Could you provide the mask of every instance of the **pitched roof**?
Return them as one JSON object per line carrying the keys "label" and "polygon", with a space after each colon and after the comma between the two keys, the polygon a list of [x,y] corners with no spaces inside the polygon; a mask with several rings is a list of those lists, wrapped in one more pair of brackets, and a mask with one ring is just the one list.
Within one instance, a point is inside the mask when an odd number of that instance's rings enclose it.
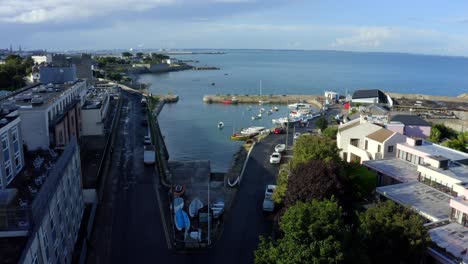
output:
{"label": "pitched roof", "polygon": [[355,119],[349,122],[339,126],[338,128],[338,132],[341,132],[346,130],[357,126],[360,125],[360,121],[359,119]]}
{"label": "pitched roof", "polygon": [[382,128],[368,135],[367,134],[367,138],[374,140],[378,142],[382,143],[392,136],[392,135],[397,133],[384,128]]}
{"label": "pitched roof", "polygon": [[387,102],[387,98],[385,94],[381,91],[377,89],[371,89],[367,90],[356,90],[353,94],[352,99],[371,98],[373,98],[378,97],[380,103],[385,103]]}
{"label": "pitched roof", "polygon": [[417,116],[413,115],[396,115],[391,118],[391,121],[394,121],[403,123],[404,125],[423,126],[430,126],[430,124],[424,120]]}

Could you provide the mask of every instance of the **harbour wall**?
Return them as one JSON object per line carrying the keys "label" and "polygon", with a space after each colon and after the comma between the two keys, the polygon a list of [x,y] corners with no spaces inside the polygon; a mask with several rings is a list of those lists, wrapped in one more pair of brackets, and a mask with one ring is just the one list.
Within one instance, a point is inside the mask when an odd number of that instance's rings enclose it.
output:
{"label": "harbour wall", "polygon": [[236,99],[237,103],[248,104],[257,104],[261,101],[265,102],[267,101],[272,104],[291,104],[300,102],[303,103],[308,103],[313,105],[318,108],[322,108],[322,103],[320,100],[321,96],[317,95],[247,95],[234,95],[227,94],[223,95],[205,95],[202,100],[206,103],[222,103],[226,100],[231,100]]}

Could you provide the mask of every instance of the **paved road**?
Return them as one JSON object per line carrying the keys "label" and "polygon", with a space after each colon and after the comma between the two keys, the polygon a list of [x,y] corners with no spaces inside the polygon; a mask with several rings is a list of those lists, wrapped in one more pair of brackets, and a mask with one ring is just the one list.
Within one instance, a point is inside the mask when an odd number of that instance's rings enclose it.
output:
{"label": "paved road", "polygon": [[[152,168],[143,166],[143,139],[148,131],[141,124],[142,116],[139,95],[123,92],[124,103],[120,123],[120,132],[117,137],[113,153],[113,165],[107,180],[103,204],[97,215],[96,229],[90,250],[88,263],[227,263],[253,263],[253,251],[257,247],[259,235],[267,235],[271,233],[272,222],[263,216],[262,207],[264,191],[267,184],[275,183],[279,165],[269,164],[269,156],[273,151],[275,145],[285,142],[286,135],[271,135],[256,145],[251,154],[241,185],[231,209],[231,213],[226,217],[224,229],[221,239],[215,242],[213,247],[206,250],[181,253],[168,249],[154,186],[160,181]],[[289,143],[292,143],[293,130],[290,130]],[[161,198],[165,198],[165,192],[160,188]],[[305,132],[306,128],[298,128],[297,132]]]}

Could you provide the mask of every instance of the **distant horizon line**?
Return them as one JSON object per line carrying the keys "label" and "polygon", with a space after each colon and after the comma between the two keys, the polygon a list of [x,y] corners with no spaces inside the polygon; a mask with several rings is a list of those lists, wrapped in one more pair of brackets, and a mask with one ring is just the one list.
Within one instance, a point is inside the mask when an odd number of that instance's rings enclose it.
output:
{"label": "distant horizon line", "polygon": [[237,51],[273,51],[296,52],[300,51],[305,52],[332,52],[355,53],[388,54],[412,55],[415,56],[432,56],[443,57],[462,58],[467,59],[468,55],[458,55],[436,54],[423,53],[409,52],[387,51],[359,51],[347,50],[325,49],[284,49],[280,48],[276,49],[264,48],[174,48],[170,49],[154,48],[124,48],[102,49],[74,49],[66,50],[53,49],[51,50],[38,48],[36,49],[22,49],[22,52],[42,50],[46,51],[48,53],[82,53],[105,52],[128,52],[151,51],[162,51],[166,52],[189,51],[230,51],[228,50]]}

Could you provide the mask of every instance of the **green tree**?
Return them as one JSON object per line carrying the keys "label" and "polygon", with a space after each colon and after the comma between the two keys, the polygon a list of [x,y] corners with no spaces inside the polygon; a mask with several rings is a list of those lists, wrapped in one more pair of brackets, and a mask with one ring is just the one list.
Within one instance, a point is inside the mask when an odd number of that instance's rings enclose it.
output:
{"label": "green tree", "polygon": [[334,127],[327,127],[327,128],[323,130],[322,134],[327,137],[331,139],[336,139],[337,131],[338,133],[338,128]]}
{"label": "green tree", "polygon": [[310,160],[320,160],[325,161],[336,160],[340,160],[339,154],[339,150],[336,145],[336,143],[328,138],[312,135],[301,135],[296,141],[294,146],[292,163],[295,168],[298,164],[306,162]]}
{"label": "green tree", "polygon": [[347,212],[351,212],[353,200],[353,193],[350,188],[350,184],[346,177],[346,173],[340,161],[332,160],[328,162],[324,162],[321,160],[311,160],[300,164],[294,168],[288,179],[287,188],[285,195],[284,201],[286,208],[290,207],[299,201],[306,202],[314,200],[320,200],[329,199],[333,197],[337,198],[338,202]]}
{"label": "green tree", "polygon": [[137,54],[136,52],[136,57],[139,58],[143,58],[144,54],[145,53],[139,52]]}
{"label": "green tree", "polygon": [[290,173],[289,164],[282,164],[279,171],[278,176],[277,183],[277,187],[274,192],[273,195],[273,199],[276,204],[282,204],[283,200],[284,199],[288,184],[288,178]]}
{"label": "green tree", "polygon": [[432,126],[431,132],[429,138],[429,140],[435,143],[439,143],[440,142],[444,139],[446,138],[451,139],[456,137],[456,132],[452,129],[442,124],[436,124]]}
{"label": "green tree", "polygon": [[347,233],[342,217],[342,210],[335,201],[331,200],[320,201],[314,200],[307,203],[300,202],[288,209],[280,220],[280,229],[285,235],[276,241],[269,239],[261,238],[259,246],[254,254],[256,264],[285,263],[312,263],[316,264],[341,263],[345,260],[343,251],[345,240]]}
{"label": "green tree", "polygon": [[425,251],[430,240],[422,218],[407,208],[398,205],[391,201],[387,201],[367,210],[366,212],[360,214],[360,223],[359,232],[368,257],[372,263],[418,263]]}
{"label": "green tree", "polygon": [[122,57],[126,58],[130,58],[133,57],[133,54],[129,52],[123,52],[122,55]]}
{"label": "green tree", "polygon": [[460,151],[468,153],[468,132],[461,132],[463,133],[459,133],[456,138],[449,140],[445,141],[442,145]]}
{"label": "green tree", "polygon": [[318,128],[322,131],[326,129],[328,126],[328,122],[324,116],[320,116],[316,121],[315,123],[317,127]]}

